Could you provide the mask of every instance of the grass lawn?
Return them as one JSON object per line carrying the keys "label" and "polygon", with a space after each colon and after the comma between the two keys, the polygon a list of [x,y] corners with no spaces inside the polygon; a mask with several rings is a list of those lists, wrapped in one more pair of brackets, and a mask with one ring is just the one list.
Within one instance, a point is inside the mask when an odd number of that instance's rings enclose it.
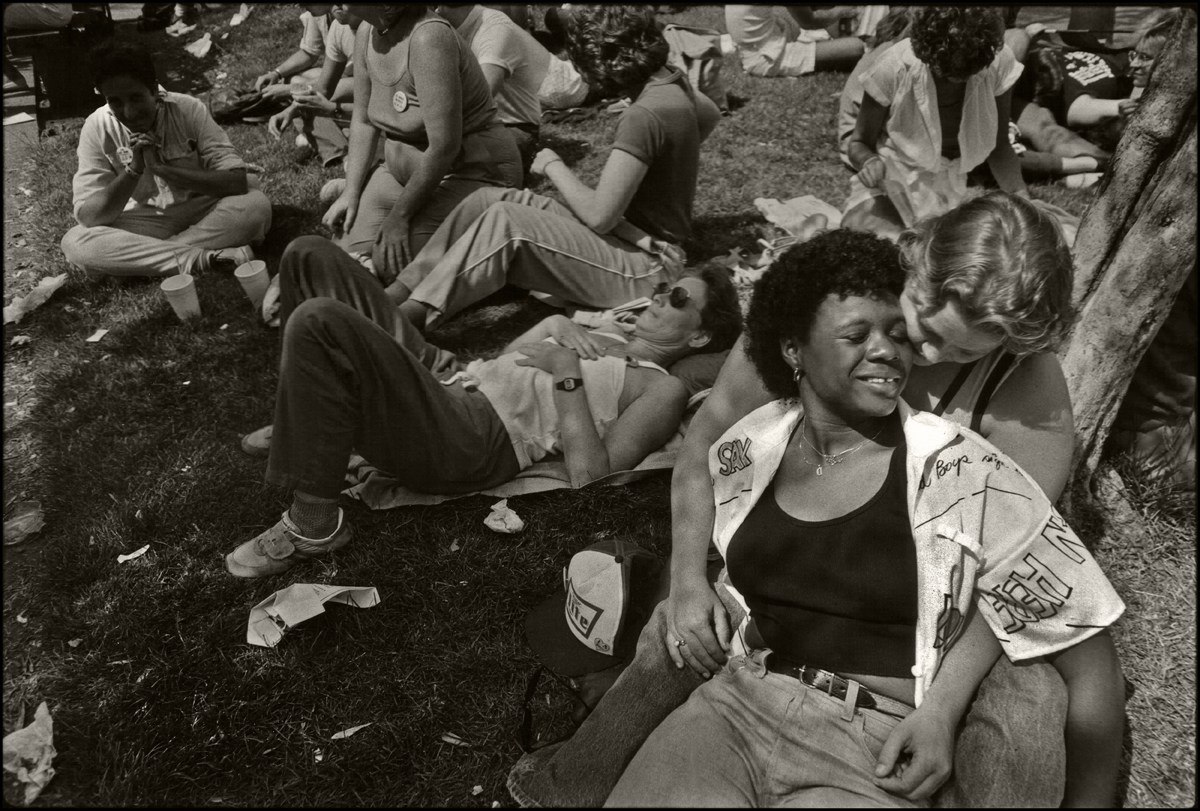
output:
{"label": "grass lawn", "polygon": [[[288,497],[263,483],[263,462],[240,453],[239,436],[271,421],[279,335],[261,324],[232,277],[200,277],[201,320],[181,325],[152,281],[113,284],[87,280],[72,270],[68,283],[22,324],[5,327],[4,500],[40,499],[47,526],[30,541],[4,550],[4,732],[26,725],[42,700],[55,718],[56,777],[38,802],[45,805],[511,805],[503,780],[519,753],[515,732],[525,680],[535,663],[523,640],[523,614],[555,589],[569,555],[599,538],[621,535],[665,554],[669,547],[669,477],[662,475],[630,486],[553,492],[510,501],[528,525],[523,535],[497,536],[482,525],[492,499],[481,498],[375,513],[349,506],[357,538],[329,561],[249,584],[226,575],[221,556],[278,519]],[[1195,800],[1195,508],[1193,495],[1144,491],[1130,478],[1147,531],[1138,544],[1095,550],[1129,608],[1114,632],[1134,694],[1130,700],[1125,803],[1131,806],[1191,806]],[[754,247],[770,229],[752,205],[753,198],[812,194],[840,206],[848,179],[835,154],[835,114],[844,74],[773,80],[748,79],[731,58],[724,68],[739,105],[704,145],[693,259]],[[5,243],[5,299],[27,292],[41,277],[68,271],[57,243],[71,225],[70,188],[79,119],[32,147],[25,165],[6,168],[5,199],[15,201]],[[228,13],[204,17],[219,47],[196,61],[164,33],[148,35],[168,88],[204,96],[212,88],[247,84],[296,47],[296,6],[262,6],[224,41]],[[290,144],[273,142],[263,125],[228,128],[246,160],[259,165],[276,213],[264,256],[273,273],[288,240],[320,231],[317,191],[335,172],[293,163]],[[250,607],[294,581],[377,587],[383,602],[365,611],[338,606],[293,630],[276,649],[251,648],[243,640]],[[506,295],[432,334],[434,341],[467,355],[489,352],[548,311],[520,296]],[[590,182],[598,176],[616,119],[606,115],[580,124],[543,127],[544,139]],[[1082,215],[1093,192],[1035,185],[1033,194]],[[718,7],[679,14],[683,20],[723,28]],[[547,730],[562,731],[564,702],[551,693]],[[348,740],[329,740],[339,729],[371,725]],[[120,565],[116,557],[146,545],[148,554]],[[83,341],[99,327],[110,332],[97,344]],[[445,732],[462,738],[462,747],[442,741]]]}

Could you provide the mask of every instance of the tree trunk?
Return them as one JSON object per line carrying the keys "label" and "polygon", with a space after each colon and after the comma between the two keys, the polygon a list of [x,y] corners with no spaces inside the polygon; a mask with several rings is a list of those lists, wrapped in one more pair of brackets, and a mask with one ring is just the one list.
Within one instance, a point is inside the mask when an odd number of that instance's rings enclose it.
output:
{"label": "tree trunk", "polygon": [[1059,352],[1069,387],[1075,416],[1076,449],[1071,468],[1076,486],[1088,487],[1099,463],[1101,450],[1137,365],[1171,308],[1172,302],[1196,262],[1196,94],[1196,13],[1187,8],[1161,56],[1140,107],[1129,122],[1098,195],[1081,222],[1074,249],[1076,273],[1072,300],[1079,313],[1074,327]]}

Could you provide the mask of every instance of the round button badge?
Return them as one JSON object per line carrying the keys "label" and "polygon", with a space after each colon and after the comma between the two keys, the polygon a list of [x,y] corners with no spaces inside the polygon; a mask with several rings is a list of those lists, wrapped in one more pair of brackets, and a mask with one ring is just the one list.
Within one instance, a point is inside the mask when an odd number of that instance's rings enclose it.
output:
{"label": "round button badge", "polygon": [[404,91],[399,90],[394,93],[392,100],[392,106],[396,112],[404,112],[409,105],[409,101],[408,97]]}

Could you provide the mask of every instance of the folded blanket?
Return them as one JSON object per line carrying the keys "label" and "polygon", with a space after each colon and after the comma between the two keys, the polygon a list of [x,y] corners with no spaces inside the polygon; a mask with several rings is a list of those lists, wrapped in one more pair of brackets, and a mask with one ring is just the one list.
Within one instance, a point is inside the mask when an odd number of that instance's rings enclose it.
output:
{"label": "folded blanket", "polygon": [[[346,487],[341,493],[376,511],[404,506],[438,504],[449,500],[480,494],[503,498],[572,487],[562,455],[545,458],[519,473],[514,479],[492,488],[454,495],[443,495],[417,492],[402,485],[388,473],[371,465],[359,455],[352,454],[346,477]],[[621,485],[644,478],[659,471],[672,469],[691,417],[712,389],[707,388],[694,394],[689,398],[684,420],[674,436],[661,448],[648,456],[632,470],[617,471],[595,480],[587,485]]]}
{"label": "folded blanket", "polygon": [[[569,476],[561,454],[546,458],[525,469],[515,478],[498,486],[469,493],[445,495],[418,492],[403,486],[389,474],[371,465],[355,453],[351,458],[346,478],[347,486],[343,494],[376,511],[404,506],[437,504],[453,499],[480,494],[503,498],[571,487]],[[682,432],[678,432],[664,447],[648,456],[635,469],[615,472],[595,480],[588,485],[621,485],[640,479],[659,471],[673,468],[678,449],[682,443]]]}

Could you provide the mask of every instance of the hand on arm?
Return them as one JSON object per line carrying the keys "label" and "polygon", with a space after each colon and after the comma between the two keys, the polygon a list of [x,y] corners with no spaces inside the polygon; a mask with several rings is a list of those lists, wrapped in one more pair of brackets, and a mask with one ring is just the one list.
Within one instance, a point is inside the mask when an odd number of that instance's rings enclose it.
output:
{"label": "hand on arm", "polygon": [[1066,731],[1067,775],[1062,808],[1115,807],[1117,778],[1120,764],[1124,722],[1124,681],[1118,657],[1109,632],[1105,630],[1048,658],[1063,678],[1067,688],[1068,706]]}
{"label": "hand on arm", "polygon": [[422,112],[428,143],[416,168],[406,183],[392,211],[384,221],[372,251],[375,268],[386,286],[411,260],[414,254],[409,239],[410,222],[419,214],[442,179],[451,169],[462,144],[462,91],[453,39],[457,35],[444,26],[423,26],[412,33],[409,44],[409,64],[418,97],[422,100]]}
{"label": "hand on arm", "polygon": [[973,608],[963,635],[946,654],[937,676],[920,706],[894,728],[881,750],[875,771],[875,784],[887,791],[910,800],[921,800],[930,797],[948,778],[952,770],[956,730],[970,703],[977,688],[998,659],[1002,649],[982,615]]}
{"label": "hand on arm", "polygon": [[[712,537],[715,511],[712,479],[708,467],[708,449],[735,421],[774,398],[765,389],[744,349],[744,338],[739,338],[725,362],[709,395],[691,422],[673,472],[671,493],[672,521],[671,586],[667,609],[668,639],[663,640],[676,666],[682,668],[685,664],[704,677],[716,672],[725,661],[731,638],[727,612],[706,578],[708,548]],[[682,649],[670,643],[675,640],[688,642]]]}
{"label": "hand on arm", "polygon": [[621,219],[647,172],[649,167],[636,157],[620,149],[612,149],[595,190],[580,181],[574,173],[552,150],[544,149],[536,155],[530,172],[546,175],[562,195],[566,204],[580,221],[598,234],[605,234],[612,230]]}

